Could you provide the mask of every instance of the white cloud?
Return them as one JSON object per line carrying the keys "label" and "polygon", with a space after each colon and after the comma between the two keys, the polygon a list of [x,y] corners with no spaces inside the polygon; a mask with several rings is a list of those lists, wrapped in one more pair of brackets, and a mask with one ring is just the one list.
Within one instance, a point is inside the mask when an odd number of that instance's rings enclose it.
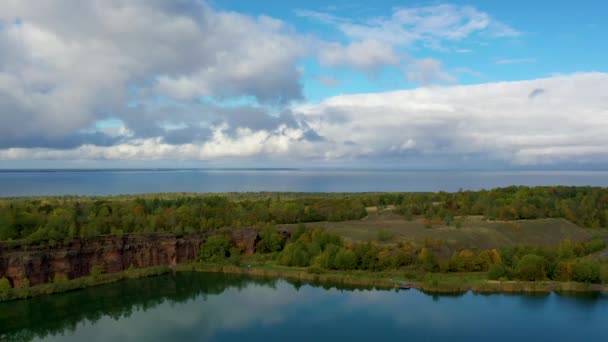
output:
{"label": "white cloud", "polygon": [[[455,158],[467,163],[501,161],[516,164],[532,164],[608,162],[608,97],[603,90],[608,86],[608,73],[580,73],[526,81],[489,83],[476,85],[435,87],[380,93],[335,96],[317,104],[303,104],[293,109],[298,123],[290,127],[281,125],[273,129],[254,129],[242,128],[229,135],[226,126],[215,127],[209,140],[204,142],[170,145],[159,139],[128,140],[118,145],[105,147],[88,145],[69,150],[35,149],[16,148],[0,150],[0,159],[58,158],[63,159],[183,159],[198,160],[261,157],[289,162],[309,159],[342,161],[357,158],[395,158],[399,160],[422,160],[436,158]],[[308,128],[323,138],[314,140],[303,139]],[[542,95],[529,98],[536,89],[544,89]]]}
{"label": "white cloud", "polygon": [[[355,20],[320,12],[297,11],[301,15],[333,25],[345,35],[347,42],[330,42],[299,34],[285,22],[265,16],[257,17],[217,10],[200,1],[169,2],[161,1],[35,1],[7,0],[0,2],[0,146],[0,160],[47,159],[192,160],[272,158],[287,162],[302,159],[343,160],[358,158],[394,158],[398,160],[451,157],[485,160],[499,159],[518,164],[534,164],[607,161],[608,99],[602,91],[608,84],[606,73],[586,73],[556,76],[537,80],[453,86],[456,74],[481,75],[467,68],[445,69],[437,58],[409,58],[404,50],[426,47],[464,51],[458,44],[469,38],[512,37],[521,33],[471,6],[443,5],[394,9],[389,17]],[[315,104],[292,104],[302,99],[300,57],[315,55],[322,65],[332,67],[349,66],[371,74],[389,65],[406,71],[404,77],[423,86],[441,84],[445,85],[385,93],[336,96]],[[534,58],[496,59],[497,64],[536,62]],[[113,118],[120,124],[109,127],[97,127],[97,121]],[[319,82],[329,87],[338,85],[336,78],[320,77]],[[223,106],[225,99],[244,105]],[[204,95],[209,102],[192,101]]]}
{"label": "white cloud", "polygon": [[519,36],[519,32],[489,15],[470,6],[444,5],[394,8],[390,16],[359,19],[359,17],[340,17],[333,14],[300,9],[295,12],[298,16],[309,18],[333,26],[345,35],[349,42],[348,44],[331,43],[321,42],[317,48],[320,62],[327,66],[336,66],[347,65],[366,72],[375,71],[387,66],[396,66],[407,64],[408,78],[424,85],[434,81],[441,83],[454,82],[454,77],[442,70],[439,60],[429,58],[412,61],[403,50],[413,50],[422,47],[445,52],[470,53],[470,48],[457,46],[468,38],[484,39]]}
{"label": "white cloud", "polygon": [[369,72],[377,70],[381,66],[393,65],[394,66],[399,65],[400,59],[390,45],[376,40],[363,40],[363,41],[351,43],[345,46],[337,43],[326,43],[320,48],[319,57],[321,64],[329,66],[349,65],[362,70]]}
{"label": "white cloud", "polygon": [[297,152],[298,157],[307,157],[307,146],[311,144],[303,139],[305,132],[302,128],[292,128],[282,125],[273,131],[261,130],[252,130],[248,128],[237,128],[234,135],[228,134],[226,125],[213,128],[211,138],[204,142],[180,144],[171,144],[166,142],[161,138],[132,139],[115,145],[107,146],[83,145],[73,149],[27,148],[11,148],[0,150],[0,159],[12,160],[33,159],[92,159],[141,160],[209,160],[220,158],[245,158],[255,156],[289,157],[289,153]]}
{"label": "white cloud", "polygon": [[31,141],[44,137],[48,142],[90,127],[97,120],[109,117],[119,117],[128,122],[142,121],[144,116],[134,110],[127,110],[127,104],[133,100],[152,99],[156,94],[183,100],[204,96],[222,99],[252,97],[261,102],[281,103],[302,97],[300,77],[295,61],[308,50],[308,42],[282,21],[264,16],[254,17],[231,12],[218,11],[199,1],[182,2],[105,0],[83,1],[35,1],[5,0],[0,3],[0,19],[3,23],[0,37],[0,147],[30,145]]}
{"label": "white cloud", "polygon": [[422,59],[416,60],[409,64],[406,74],[408,79],[417,83],[425,86],[436,83],[452,83],[456,81],[456,78],[444,70],[441,61],[431,58]]}
{"label": "white cloud", "polygon": [[336,26],[341,31],[348,37],[356,41],[372,40],[386,43],[392,46],[406,46],[420,42],[429,46],[440,46],[440,41],[459,41],[476,34],[483,34],[489,37],[501,37],[518,36],[519,32],[505,24],[493,18],[488,14],[469,6],[445,5],[394,8],[391,17],[377,17],[369,19],[357,20],[335,16],[331,14],[312,11],[300,10],[295,13],[300,16],[306,17]]}
{"label": "white cloud", "polygon": [[[492,83],[468,86],[438,87],[374,94],[347,95],[330,98],[317,105],[304,106],[300,108],[310,126],[323,137],[346,137],[357,144],[345,144],[339,148],[344,156],[374,155],[379,157],[389,155],[405,142],[412,140],[410,151],[417,153],[416,158],[430,158],[434,156],[475,156],[484,160],[498,159],[517,164],[543,164],[561,162],[571,162],[608,161],[608,137],[605,133],[608,129],[608,97],[603,90],[608,84],[608,73],[583,73],[528,81]],[[529,94],[536,89],[545,89],[542,95],[530,99]]]}

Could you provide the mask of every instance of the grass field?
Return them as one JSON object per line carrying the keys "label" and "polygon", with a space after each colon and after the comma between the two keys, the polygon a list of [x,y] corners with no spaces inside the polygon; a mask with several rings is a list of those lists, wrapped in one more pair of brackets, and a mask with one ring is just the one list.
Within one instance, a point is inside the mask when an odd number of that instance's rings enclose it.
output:
{"label": "grass field", "polygon": [[[472,216],[459,218],[462,223],[459,228],[453,225],[435,224],[429,227],[419,218],[409,221],[389,210],[378,210],[374,208],[368,208],[369,216],[361,220],[337,222],[322,222],[306,224],[308,228],[319,227],[327,229],[342,236],[348,241],[356,241],[379,240],[380,236],[385,243],[396,243],[400,241],[411,241],[415,243],[422,243],[426,239],[444,240],[452,248],[477,248],[481,249],[496,248],[518,244],[529,245],[557,245],[562,239],[569,239],[573,241],[586,241],[597,235],[604,238],[608,237],[607,230],[593,230],[580,227],[564,219],[553,218],[532,220],[502,221],[491,221],[479,216]],[[282,225],[281,227],[292,227],[295,225]]]}

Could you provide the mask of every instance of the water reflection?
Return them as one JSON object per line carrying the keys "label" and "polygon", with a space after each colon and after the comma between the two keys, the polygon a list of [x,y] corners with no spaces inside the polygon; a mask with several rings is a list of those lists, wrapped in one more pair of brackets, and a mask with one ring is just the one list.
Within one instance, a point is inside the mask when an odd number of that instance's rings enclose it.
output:
{"label": "water reflection", "polygon": [[608,312],[608,298],[597,294],[580,296],[551,294],[540,296],[466,294],[457,296],[427,295],[417,291],[381,291],[370,289],[311,285],[306,283],[231,275],[192,273],[179,274],[129,281],[69,293],[20,301],[0,303],[0,340],[91,341],[150,341],[173,340],[263,341],[287,339],[298,341],[348,339],[357,341],[375,339],[450,340],[533,338],[544,339],[597,339],[608,332],[605,322]]}
{"label": "water reflection", "polygon": [[[94,332],[100,329],[106,337],[125,339],[148,333],[156,334],[167,328],[184,326],[195,323],[201,323],[197,330],[204,332],[215,325],[235,328],[241,322],[248,322],[250,313],[242,309],[253,305],[263,310],[265,297],[272,296],[272,301],[278,305],[285,304],[276,288],[277,280],[260,278],[252,279],[234,275],[180,273],[178,274],[138,280],[132,280],[75,292],[12,302],[0,303],[1,340],[16,337],[20,340],[27,340],[34,337],[43,338],[56,336],[65,341],[70,333],[79,329]],[[225,310],[230,310],[229,321],[220,320],[227,315],[222,315]],[[219,294],[224,294],[221,303],[216,303]],[[272,320],[277,318],[270,314],[262,318]],[[240,292],[247,287],[246,293]],[[160,320],[163,324],[154,324]],[[200,307],[201,302],[206,304]]]}

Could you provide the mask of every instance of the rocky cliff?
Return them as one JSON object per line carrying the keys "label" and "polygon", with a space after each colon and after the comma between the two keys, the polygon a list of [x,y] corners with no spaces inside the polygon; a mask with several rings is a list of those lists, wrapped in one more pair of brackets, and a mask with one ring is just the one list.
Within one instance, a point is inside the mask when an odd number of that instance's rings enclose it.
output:
{"label": "rocky cliff", "polygon": [[[132,265],[136,268],[166,265],[171,265],[195,260],[198,254],[200,246],[210,234],[209,233],[191,234],[181,236],[154,233],[156,234],[132,234],[121,236],[109,236],[90,238],[80,238],[62,241],[51,245],[47,243],[35,244],[14,244],[0,243],[0,278],[6,277],[13,287],[21,287],[27,278],[31,286],[49,282],[57,275],[63,275],[71,279],[89,275],[93,266],[101,266],[105,272],[110,273],[122,271],[128,268]],[[239,229],[229,232],[233,245],[241,247],[246,255],[254,253],[256,244],[259,239],[257,230],[251,229]]]}

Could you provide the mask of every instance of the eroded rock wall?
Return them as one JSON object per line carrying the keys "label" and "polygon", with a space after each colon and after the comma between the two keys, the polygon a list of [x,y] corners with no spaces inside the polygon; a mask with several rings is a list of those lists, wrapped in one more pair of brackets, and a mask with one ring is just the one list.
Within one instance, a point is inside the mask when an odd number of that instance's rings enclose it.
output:
{"label": "eroded rock wall", "polygon": [[[21,287],[25,279],[29,279],[30,285],[42,284],[53,280],[56,275],[64,275],[71,279],[89,275],[92,267],[99,265],[108,273],[118,272],[127,269],[132,265],[136,268],[166,265],[172,265],[196,260],[201,245],[211,233],[202,233],[179,236],[171,234],[157,234],[132,234],[121,236],[109,236],[90,238],[80,238],[62,241],[51,246],[47,243],[29,245],[0,243],[0,278],[6,277],[14,287]],[[258,231],[254,229],[238,229],[229,232],[233,245],[241,247],[245,254],[254,254],[256,244],[259,239]]]}

